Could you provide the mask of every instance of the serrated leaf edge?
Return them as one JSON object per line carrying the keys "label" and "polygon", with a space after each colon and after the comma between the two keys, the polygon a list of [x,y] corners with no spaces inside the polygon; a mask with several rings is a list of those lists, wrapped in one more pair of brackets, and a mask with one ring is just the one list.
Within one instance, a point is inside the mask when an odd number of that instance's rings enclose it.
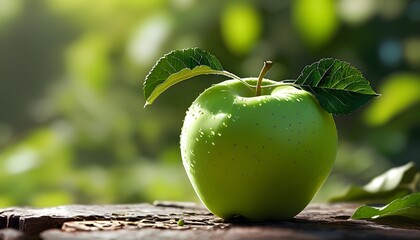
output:
{"label": "serrated leaf edge", "polygon": [[[196,47],[192,48],[180,49],[174,50],[166,54],[159,59],[152,68],[147,75],[143,84],[143,95],[147,98],[144,107],[153,103],[153,102],[160,94],[173,85],[180,82],[191,78],[196,76],[209,74],[218,75],[223,75],[223,76],[238,80],[242,82],[249,87],[253,87],[239,77],[232,73],[224,70],[223,69],[222,65],[216,56],[202,49]],[[184,64],[185,68],[173,73],[167,72],[170,74],[160,83],[153,87],[155,88],[149,93],[146,93],[146,86],[151,76],[159,65],[161,61],[165,60],[173,54],[178,51],[188,51],[190,50],[194,51],[198,50],[207,55],[207,59],[210,64],[208,65],[198,65],[192,68],[188,67],[181,59],[175,58],[178,60],[183,64]],[[197,61],[197,59],[193,58],[198,64],[200,64],[201,60]],[[170,66],[175,70],[172,65]]]}
{"label": "serrated leaf edge", "polygon": [[[304,67],[302,71],[298,77],[293,83],[300,86],[305,90],[311,93],[319,102],[318,98],[324,97],[315,93],[314,89],[319,89],[327,91],[323,89],[339,91],[344,91],[357,94],[362,94],[370,97],[370,99],[381,96],[372,89],[370,82],[361,74],[360,70],[359,70],[346,61],[341,60],[332,58],[322,58],[316,62],[308,65]],[[329,60],[333,62],[323,74],[320,79],[317,85],[321,82],[325,75],[333,65],[337,62],[341,62],[357,72],[360,77],[365,80],[372,93],[366,93],[360,92],[353,90],[341,89],[337,89],[331,88],[339,82],[345,78],[342,79],[335,84],[331,87],[325,87],[314,86],[307,84],[305,84],[307,80],[312,73],[318,69],[318,66],[310,71],[305,78],[301,84],[297,82],[303,75],[306,69],[314,65],[319,65],[323,61],[329,61]],[[339,115],[344,114],[348,114],[360,108],[363,104],[353,109],[354,110],[344,112],[338,111],[336,107],[332,106],[333,111],[330,111],[330,109],[322,104],[320,104],[325,110],[332,114]],[[334,95],[329,96],[334,96],[337,100],[345,106],[349,106],[349,104],[344,103],[338,98]],[[340,68],[336,69],[335,74],[343,67],[341,65]],[[348,78],[354,76],[354,74],[345,77]],[[345,87],[349,86],[351,83]]]}
{"label": "serrated leaf edge", "polygon": [[[152,91],[150,95],[146,100],[145,107],[148,105],[152,104],[157,97],[166,90],[172,86],[182,81],[183,81],[187,80],[196,76],[203,75],[211,74],[218,75],[225,75],[225,71],[213,70],[208,67],[209,66],[202,65],[194,68],[193,69],[185,68],[178,72],[170,75],[164,82],[156,86],[154,90]],[[189,72],[187,73],[179,74],[183,72]],[[200,68],[202,68],[202,70],[196,70]],[[178,75],[183,75],[181,76],[176,76]]]}

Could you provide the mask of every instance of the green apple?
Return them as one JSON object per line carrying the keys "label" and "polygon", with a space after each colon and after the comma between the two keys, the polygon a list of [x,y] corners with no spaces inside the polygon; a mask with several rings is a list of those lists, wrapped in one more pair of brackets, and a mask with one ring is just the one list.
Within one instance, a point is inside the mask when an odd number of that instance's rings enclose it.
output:
{"label": "green apple", "polygon": [[[259,82],[264,86],[258,94],[239,80],[230,80],[214,85],[203,92],[193,103],[187,112],[183,125],[180,142],[183,164],[190,180],[200,200],[214,214],[222,218],[229,218],[239,215],[253,221],[280,220],[292,218],[306,207],[329,175],[335,159],[337,146],[337,132],[333,117],[321,107],[315,97],[308,92],[292,86],[266,86],[279,83],[265,79]],[[257,84],[257,78],[242,79],[253,86]]]}
{"label": "green apple", "polygon": [[208,74],[222,75],[233,79],[214,85],[203,92],[193,103],[187,112],[182,129],[180,144],[183,163],[188,176],[198,196],[207,208],[216,215],[223,218],[229,218],[239,215],[253,221],[280,220],[292,218],[307,206],[329,175],[335,159],[337,147],[337,132],[334,120],[331,114],[349,114],[380,94],[375,93],[361,72],[346,62],[336,59],[326,58],[305,67],[297,78],[293,80],[272,81],[263,78],[273,63],[269,61],[265,62],[258,78],[241,78],[223,69],[217,57],[197,47],[172,51],[160,58],[146,77],[143,87],[146,102],[145,106],[152,104],[157,97],[172,85],[196,76]]}

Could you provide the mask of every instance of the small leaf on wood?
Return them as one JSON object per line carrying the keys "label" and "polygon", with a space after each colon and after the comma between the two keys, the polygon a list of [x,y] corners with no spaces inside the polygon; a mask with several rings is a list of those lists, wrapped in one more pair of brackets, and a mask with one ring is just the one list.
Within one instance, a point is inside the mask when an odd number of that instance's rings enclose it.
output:
{"label": "small leaf on wood", "polygon": [[371,99],[380,95],[373,91],[369,83],[362,75],[360,71],[353,67],[349,63],[339,60],[330,58],[326,58],[305,67],[300,75],[294,83],[301,86],[305,90],[313,94],[325,110],[333,114],[347,114],[357,109],[366,103]]}
{"label": "small leaf on wood", "polygon": [[420,193],[413,193],[402,198],[397,199],[385,206],[380,208],[368,206],[366,205],[359,207],[352,216],[351,218],[356,219],[361,219],[374,220],[387,217],[387,218],[398,217],[398,220],[401,220],[401,217],[408,218],[413,220],[420,221]]}
{"label": "small leaf on wood", "polygon": [[177,83],[195,76],[206,74],[223,74],[223,69],[221,64],[215,56],[199,48],[190,48],[188,49],[176,50],[172,51],[160,58],[146,77],[143,86],[143,90],[147,105],[151,104],[159,95],[171,86]]}

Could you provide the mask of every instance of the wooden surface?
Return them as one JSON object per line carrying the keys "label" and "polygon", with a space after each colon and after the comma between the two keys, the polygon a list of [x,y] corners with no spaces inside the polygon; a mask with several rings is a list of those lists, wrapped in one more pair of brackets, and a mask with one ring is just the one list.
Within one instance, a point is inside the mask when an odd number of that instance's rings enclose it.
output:
{"label": "wooden surface", "polygon": [[201,206],[191,203],[169,202],[157,202],[153,204],[112,205],[97,205],[93,206],[79,205],[62,206],[53,208],[36,209],[32,208],[16,208],[0,209],[0,239],[14,240],[19,239],[43,239],[47,240],[58,239],[222,239],[370,239],[420,239],[420,223],[399,221],[375,223],[373,222],[348,219],[357,206],[350,204],[311,204],[302,212],[294,218],[288,221],[255,223],[247,222],[242,219],[226,221],[216,217]]}

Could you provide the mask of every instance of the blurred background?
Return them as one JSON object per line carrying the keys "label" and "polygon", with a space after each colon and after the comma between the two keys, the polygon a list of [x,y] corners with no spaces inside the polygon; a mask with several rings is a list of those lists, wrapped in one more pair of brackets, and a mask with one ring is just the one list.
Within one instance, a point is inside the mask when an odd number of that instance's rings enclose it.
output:
{"label": "blurred background", "polygon": [[217,56],[226,70],[243,77],[257,76],[265,59],[276,63],[266,77],[277,80],[296,78],[304,66],[325,57],[333,57],[348,61],[362,71],[375,90],[383,95],[351,115],[335,117],[339,134],[339,149],[333,172],[314,201],[322,202],[340,193],[351,183],[363,184],[373,177],[392,167],[412,161],[420,163],[420,0],[312,0],[280,1],[270,0],[248,1],[148,0],[109,0],[95,1],[73,0],[0,0],[0,207],[15,205],[47,206],[76,203],[129,203],[158,200],[198,201],[183,169],[179,149],[179,134],[185,112],[193,100],[207,87],[224,80],[224,77],[201,77],[181,83],[168,90],[151,106],[144,109],[145,100],[142,93],[143,80],[158,58],[173,49],[193,47],[203,48]]}

